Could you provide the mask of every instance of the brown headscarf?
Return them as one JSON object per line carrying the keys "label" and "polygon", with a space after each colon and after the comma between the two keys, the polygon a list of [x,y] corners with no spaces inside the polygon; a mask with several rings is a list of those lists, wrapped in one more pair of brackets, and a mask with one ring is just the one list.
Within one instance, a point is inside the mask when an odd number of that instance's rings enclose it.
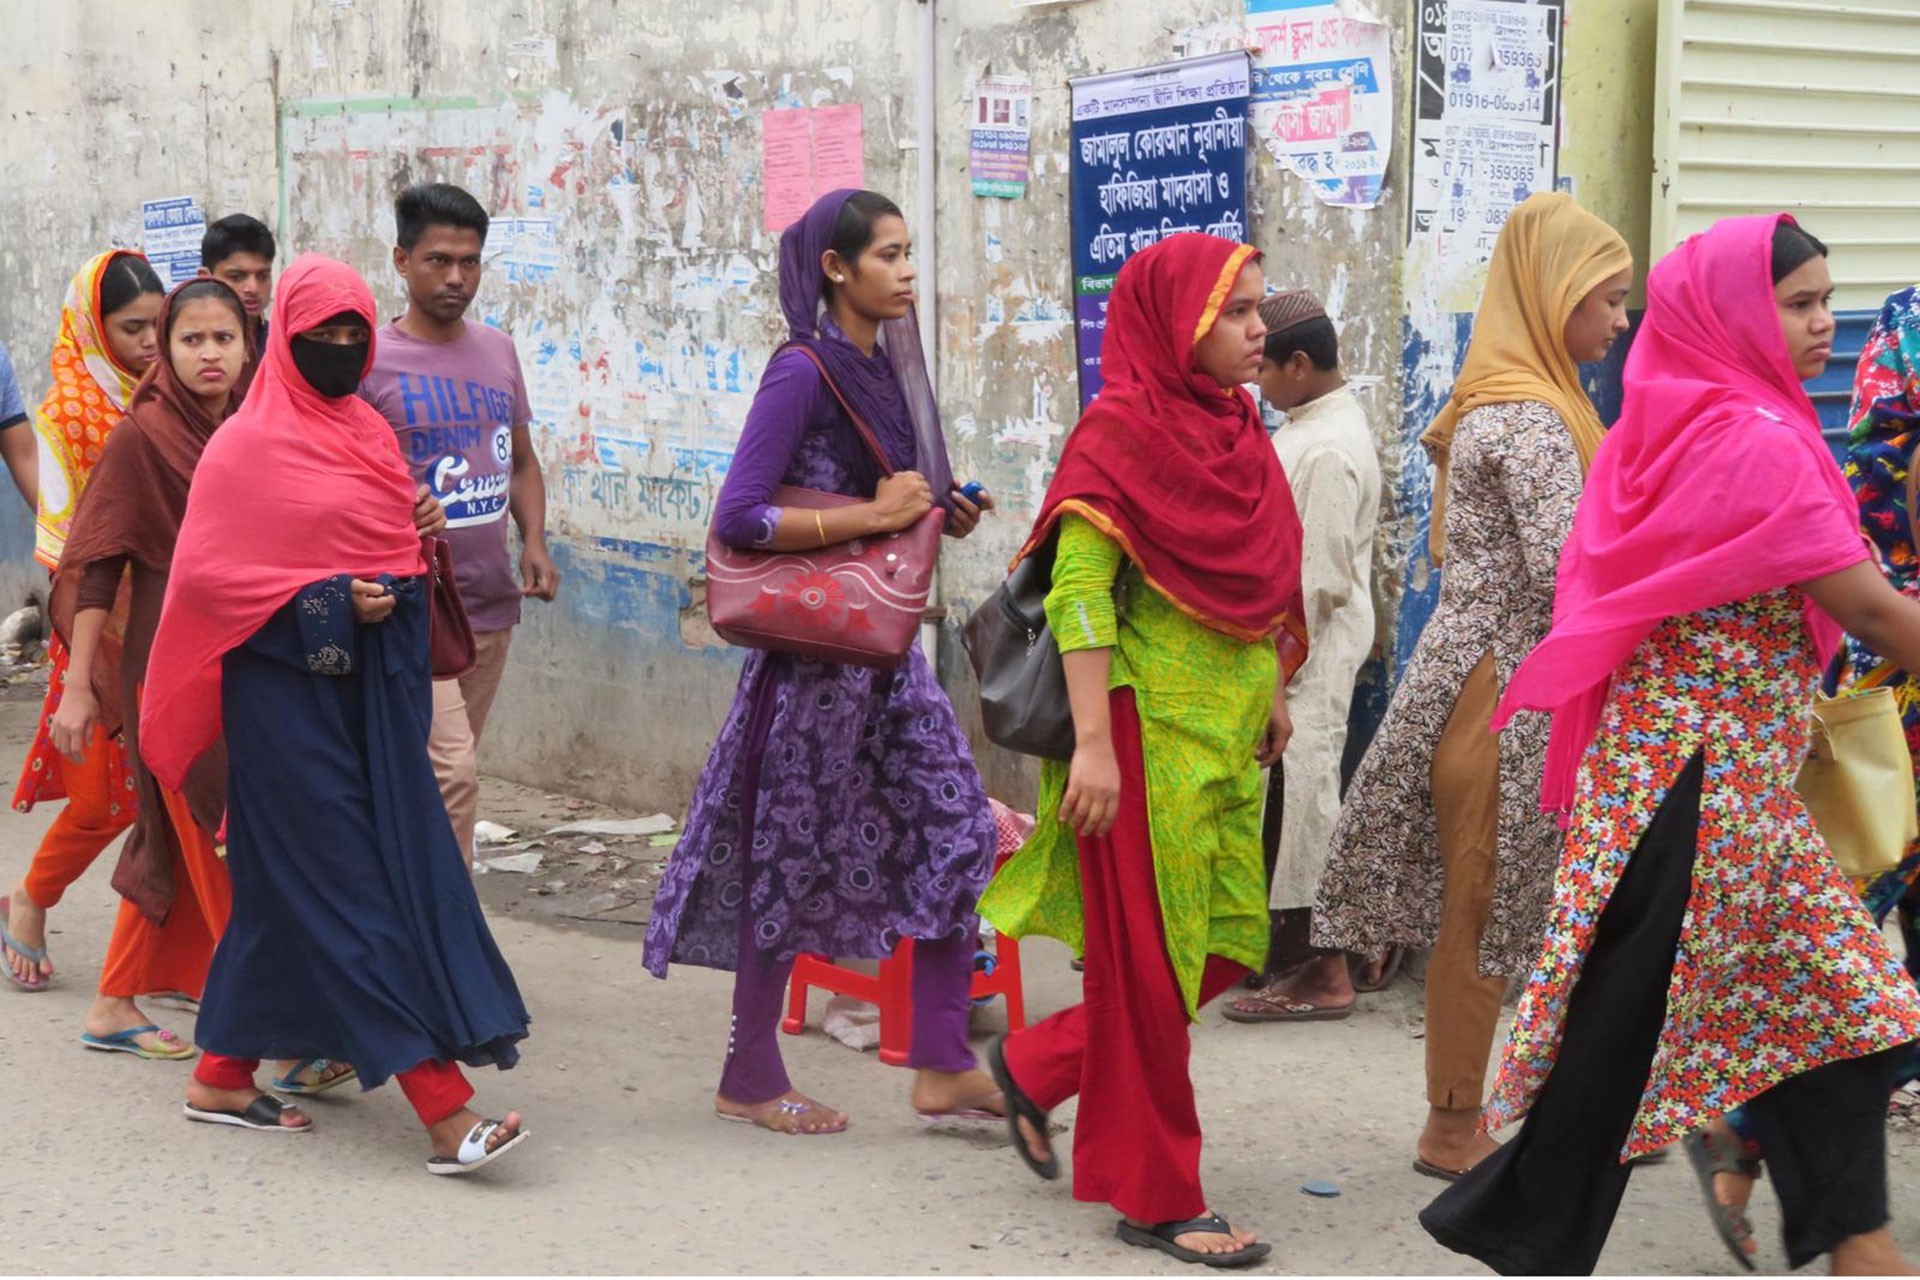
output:
{"label": "brown headscarf", "polygon": [[1634,264],[1627,243],[1612,226],[1584,210],[1564,193],[1535,194],[1514,208],[1497,241],[1468,351],[1450,398],[1421,440],[1436,466],[1429,547],[1434,564],[1442,562],[1445,545],[1445,503],[1451,440],[1460,417],[1475,408],[1500,403],[1538,400],[1552,408],[1570,430],[1584,473],[1604,437],[1604,425],[1579,380],[1579,368],[1565,346],[1566,320],[1595,287]]}
{"label": "brown headscarf", "polygon": [[[137,741],[137,707],[193,474],[208,440],[239,403],[236,395],[218,416],[176,375],[170,353],[171,331],[183,291],[232,305],[244,317],[237,296],[220,281],[198,278],[170,292],[156,321],[162,351],[133,393],[126,416],[109,437],[73,517],[61,565],[54,578],[50,608],[53,624],[70,647],[87,568],[104,561],[126,560],[128,568],[93,661],[92,680],[102,727],[123,733],[138,795],[138,817],[114,875],[114,887],[156,922],[163,920],[173,897],[172,867],[176,841],[160,790],[140,760]],[[224,808],[225,750],[218,744],[198,761],[182,788],[197,821],[210,832],[217,829]],[[251,326],[240,320],[243,341],[251,342]]]}

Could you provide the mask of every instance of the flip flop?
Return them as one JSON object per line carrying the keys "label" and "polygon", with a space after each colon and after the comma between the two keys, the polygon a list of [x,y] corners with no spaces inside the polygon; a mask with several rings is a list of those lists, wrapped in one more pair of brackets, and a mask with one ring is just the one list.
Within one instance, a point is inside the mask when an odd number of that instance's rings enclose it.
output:
{"label": "flip flop", "polygon": [[[1004,1059],[1003,1046],[1007,1036],[1002,1034],[989,1043],[986,1056],[989,1070],[1002,1093],[1007,1109],[1004,1120],[1012,1139],[1013,1148],[1025,1165],[1040,1178],[1051,1181],[1059,1178],[1061,1170],[1057,1154],[1053,1152],[1047,1114],[1038,1107],[1014,1081]],[[1033,1155],[1019,1126],[1020,1119],[1024,1119],[1039,1133],[1047,1137],[1049,1152],[1043,1160]]]}
{"label": "flip flop", "polygon": [[433,1156],[426,1162],[428,1172],[435,1175],[456,1176],[470,1174],[508,1153],[531,1135],[524,1127],[511,1138],[488,1150],[487,1138],[502,1125],[502,1121],[482,1119],[467,1133],[454,1157]]}
{"label": "flip flop", "polygon": [[11,961],[14,954],[26,960],[36,969],[48,959],[47,947],[31,948],[21,943],[8,932],[5,925],[10,909],[10,896],[0,896],[0,972],[19,989],[29,992],[45,991],[50,984],[50,977],[43,973],[36,973],[38,981],[23,980],[13,970]]}
{"label": "flip flop", "polygon": [[1004,1115],[982,1108],[969,1107],[945,1112],[917,1111],[917,1115],[921,1122],[931,1127],[954,1123],[998,1124],[1005,1121]]}
{"label": "flip flop", "polygon": [[1417,1157],[1411,1167],[1418,1173],[1448,1182],[1457,1182],[1470,1170],[1466,1169],[1456,1170],[1437,1165]]}
{"label": "flip flop", "polygon": [[1350,975],[1352,984],[1357,992],[1367,994],[1376,993],[1387,989],[1398,974],[1405,956],[1405,947],[1388,947],[1386,958],[1377,981],[1370,983],[1363,981],[1360,975],[1367,968],[1364,961],[1357,965],[1350,963]]}
{"label": "flip flop", "polygon": [[[836,1135],[847,1131],[850,1121],[845,1119],[838,1125],[830,1128],[811,1130],[797,1127],[790,1130],[778,1129],[750,1116],[723,1112],[716,1109],[714,1114],[723,1121],[751,1125],[788,1136],[810,1137]],[[809,1104],[782,1099],[777,1108],[778,1113],[798,1117],[812,1109]]]}
{"label": "flip flop", "polygon": [[161,991],[147,994],[143,999],[158,1008],[165,1008],[196,1015],[200,1013],[200,1003],[199,999],[178,991]]}
{"label": "flip flop", "polygon": [[[283,1075],[272,1082],[272,1087],[277,1091],[295,1096],[319,1096],[356,1079],[358,1071],[347,1064],[347,1071],[328,1079],[326,1072],[335,1063],[329,1058],[315,1058],[299,1062]],[[313,1073],[317,1083],[309,1085],[298,1082],[296,1078],[309,1071]]]}
{"label": "flip flop", "polygon": [[[144,1059],[168,1061],[190,1059],[200,1052],[195,1046],[182,1042],[176,1034],[151,1023],[102,1036],[83,1033],[80,1038],[85,1048],[99,1051],[128,1053]],[[158,1050],[138,1044],[138,1037],[148,1033],[156,1034],[167,1049]]]}
{"label": "flip flop", "polygon": [[[1339,1006],[1319,1006],[1289,997],[1269,988],[1234,999],[1223,1010],[1226,1019],[1237,1023],[1302,1022],[1343,1020],[1352,1015],[1355,1006],[1353,1002]],[[1266,1010],[1247,1010],[1242,1005],[1265,1005]]]}
{"label": "flip flop", "polygon": [[1151,1227],[1137,1226],[1121,1219],[1116,1227],[1116,1235],[1124,1242],[1137,1247],[1156,1249],[1182,1262],[1222,1269],[1245,1267],[1263,1260],[1271,1254],[1272,1246],[1265,1242],[1255,1242],[1228,1253],[1206,1253],[1188,1249],[1175,1243],[1178,1236],[1196,1231],[1231,1235],[1231,1226],[1216,1213],[1185,1221],[1162,1223]]}
{"label": "flip flop", "polygon": [[299,1134],[310,1132],[313,1127],[311,1120],[304,1126],[290,1127],[280,1123],[282,1114],[288,1110],[300,1109],[272,1095],[262,1094],[242,1110],[202,1109],[190,1103],[183,1104],[185,1118],[190,1121],[238,1127],[254,1131]]}
{"label": "flip flop", "polygon": [[1757,1261],[1742,1248],[1743,1242],[1753,1238],[1752,1222],[1743,1210],[1721,1203],[1714,1192],[1714,1175],[1721,1173],[1758,1178],[1762,1168],[1761,1162],[1733,1149],[1717,1134],[1709,1129],[1688,1134],[1683,1140],[1683,1147],[1699,1181],[1710,1219],[1718,1236],[1731,1254],[1749,1272],[1757,1271]]}

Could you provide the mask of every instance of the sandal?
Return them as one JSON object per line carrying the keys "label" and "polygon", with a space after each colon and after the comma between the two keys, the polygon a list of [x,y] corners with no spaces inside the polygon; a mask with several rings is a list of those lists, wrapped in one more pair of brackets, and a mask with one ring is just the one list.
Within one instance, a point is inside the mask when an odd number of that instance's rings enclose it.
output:
{"label": "sandal", "polygon": [[1189,1233],[1204,1232],[1231,1235],[1231,1226],[1216,1213],[1191,1220],[1163,1223],[1150,1227],[1136,1225],[1121,1219],[1116,1228],[1117,1237],[1132,1246],[1156,1249],[1182,1262],[1224,1269],[1248,1266],[1271,1255],[1272,1245],[1265,1242],[1256,1242],[1227,1253],[1207,1253],[1188,1249],[1175,1243],[1178,1236]]}
{"label": "sandal", "polygon": [[1233,1000],[1223,1010],[1226,1020],[1241,1023],[1286,1022],[1304,1022],[1347,1019],[1354,1010],[1354,1002],[1339,1006],[1320,1006],[1279,993],[1276,984]]}
{"label": "sandal", "polygon": [[[839,1124],[828,1128],[810,1129],[800,1127],[797,1119],[813,1109],[813,1104],[782,1097],[771,1113],[761,1117],[725,1112],[716,1107],[715,1115],[725,1122],[747,1124],[789,1136],[828,1136],[843,1133],[848,1129],[850,1121],[844,1116]],[[766,1122],[775,1115],[793,1118],[794,1128],[782,1128]]]}
{"label": "sandal", "polygon": [[[27,947],[7,931],[5,922],[10,911],[10,896],[0,896],[0,972],[19,989],[29,992],[45,991],[50,984],[50,977],[37,969],[48,960],[48,952],[45,946],[38,948]],[[24,980],[14,972],[11,961],[16,955],[25,960],[36,970],[35,981]]]}
{"label": "sandal", "polygon": [[1714,1190],[1714,1177],[1721,1173],[1758,1179],[1763,1169],[1762,1160],[1753,1157],[1712,1129],[1704,1129],[1685,1135],[1683,1146],[1702,1188],[1709,1216],[1719,1237],[1736,1260],[1749,1272],[1757,1271],[1757,1261],[1743,1249],[1743,1243],[1753,1238],[1753,1225],[1744,1210],[1720,1202]]}
{"label": "sandal", "polygon": [[504,1155],[531,1135],[524,1127],[510,1138],[489,1149],[486,1141],[505,1122],[484,1118],[474,1125],[463,1139],[455,1156],[433,1156],[426,1162],[428,1173],[437,1175],[456,1176],[472,1173]]}
{"label": "sandal", "polygon": [[[297,1096],[318,1096],[343,1085],[357,1078],[357,1070],[350,1065],[322,1057],[301,1061],[272,1083],[272,1087],[279,1092]],[[312,1073],[312,1083],[302,1083],[299,1077]],[[330,1076],[326,1074],[337,1065],[345,1070]]]}
{"label": "sandal", "polygon": [[189,1102],[184,1104],[184,1115],[190,1121],[233,1126],[255,1131],[298,1134],[310,1132],[314,1125],[309,1117],[304,1125],[290,1126],[281,1123],[282,1115],[289,1110],[305,1116],[301,1109],[269,1094],[263,1094],[243,1109],[235,1110],[202,1109]]}
{"label": "sandal", "polygon": [[[1053,1153],[1047,1113],[1041,1110],[1014,1081],[1004,1060],[1003,1045],[1008,1036],[1002,1033],[989,1044],[986,1057],[989,1069],[1001,1091],[1006,1105],[1005,1122],[1013,1140],[1013,1147],[1025,1165],[1040,1178],[1051,1181],[1059,1178],[1061,1170],[1057,1154]],[[1035,1158],[1018,1122],[1023,1119],[1047,1140],[1048,1154],[1044,1159]]]}
{"label": "sandal", "polygon": [[1357,992],[1369,994],[1386,990],[1392,984],[1400,969],[1406,953],[1405,948],[1396,946],[1387,948],[1378,979],[1372,982],[1363,981],[1362,976],[1369,962],[1363,959],[1358,965],[1349,960],[1351,982]]}
{"label": "sandal", "polygon": [[[162,1029],[154,1024],[146,1024],[102,1036],[83,1033],[80,1037],[83,1046],[91,1050],[129,1053],[147,1060],[180,1060],[192,1058],[200,1052],[196,1047],[181,1040],[174,1032]],[[157,1049],[138,1044],[138,1037],[147,1034],[155,1034],[164,1047]]]}

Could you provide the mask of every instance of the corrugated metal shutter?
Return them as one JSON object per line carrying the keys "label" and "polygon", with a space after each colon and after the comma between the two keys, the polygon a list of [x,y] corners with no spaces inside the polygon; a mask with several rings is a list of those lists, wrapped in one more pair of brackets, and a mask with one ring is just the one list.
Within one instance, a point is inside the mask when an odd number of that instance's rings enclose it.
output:
{"label": "corrugated metal shutter", "polygon": [[1654,144],[1652,251],[1656,257],[1720,217],[1786,209],[1830,245],[1842,326],[1832,370],[1811,388],[1829,430],[1843,425],[1853,368],[1865,330],[1887,294],[1920,280],[1920,0],[1661,0]]}
{"label": "corrugated metal shutter", "polygon": [[1787,208],[1833,248],[1838,308],[1876,309],[1887,294],[1920,278],[1920,0],[1662,0],[1654,150],[1653,248],[1660,253],[1721,216]]}

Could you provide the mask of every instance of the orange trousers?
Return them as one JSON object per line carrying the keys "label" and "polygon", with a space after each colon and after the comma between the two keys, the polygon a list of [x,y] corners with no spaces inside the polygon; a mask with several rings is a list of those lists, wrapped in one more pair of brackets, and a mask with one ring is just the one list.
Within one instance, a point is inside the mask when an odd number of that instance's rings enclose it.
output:
{"label": "orange trousers", "polygon": [[114,755],[120,749],[103,728],[96,728],[81,763],[61,760],[61,772],[69,799],[43,837],[23,882],[29,901],[45,910],[58,905],[66,890],[134,820],[136,807],[113,794],[112,780]]}
{"label": "orange trousers", "polygon": [[166,809],[182,849],[173,869],[174,897],[165,925],[154,925],[130,902],[122,899],[102,970],[99,995],[130,998],[154,992],[177,991],[199,999],[213,954],[230,918],[232,894],[228,871],[209,835],[194,820],[184,796],[165,791]]}

